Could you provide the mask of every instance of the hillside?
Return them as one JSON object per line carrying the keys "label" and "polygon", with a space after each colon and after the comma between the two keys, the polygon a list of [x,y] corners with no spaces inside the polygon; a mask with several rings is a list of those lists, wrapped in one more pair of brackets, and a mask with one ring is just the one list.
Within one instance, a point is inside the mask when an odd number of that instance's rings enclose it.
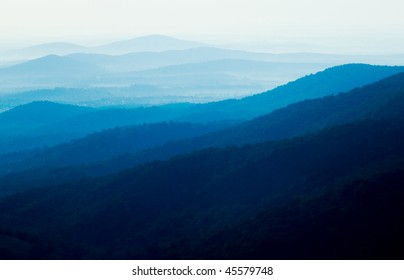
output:
{"label": "hillside", "polygon": [[23,58],[37,58],[50,55],[59,55],[57,56],[67,55],[73,53],[85,52],[88,51],[88,48],[76,44],[64,42],[55,42],[51,43],[46,43],[32,46],[21,49],[14,51],[14,55]]}
{"label": "hillside", "polygon": [[[404,195],[401,185],[404,150],[402,145],[404,126],[403,121],[390,121],[376,122],[366,121],[328,129],[316,134],[276,143],[266,143],[222,150],[210,149],[163,162],[149,163],[113,176],[96,179],[83,179],[73,183],[33,190],[0,200],[0,222],[4,227],[20,231],[35,232],[42,238],[55,241],[62,240],[70,244],[80,258],[150,259],[181,258],[193,259],[206,258],[242,258],[285,259],[298,258],[389,259],[402,257],[401,238],[404,228],[396,222],[404,211],[401,201]],[[296,252],[293,244],[300,244]],[[346,217],[347,224],[340,221]],[[283,250],[282,244],[289,245]],[[312,248],[308,253],[304,248]],[[361,242],[356,242],[362,235]]]}
{"label": "hillside", "polygon": [[311,59],[304,60],[286,59],[277,59],[278,56],[273,54],[242,51],[223,49],[212,47],[200,47],[191,49],[177,50],[170,50],[158,52],[149,51],[141,52],[129,53],[121,55],[111,55],[87,53],[79,53],[68,55],[73,59],[93,64],[113,72],[127,72],[148,70],[177,65],[201,63],[213,61],[228,60],[245,60],[249,61],[285,64],[292,64],[305,65],[309,64],[318,65],[335,65],[339,63],[335,61],[321,60],[313,62]]}
{"label": "hillside", "polygon": [[189,104],[175,104],[158,107],[122,108],[101,108],[97,109],[79,106],[66,105],[50,102],[35,102],[19,106],[0,114],[0,153],[6,153],[60,144],[64,142],[83,137],[88,134],[103,130],[122,126],[137,125],[145,123],[153,123],[167,121],[174,119],[190,106]]}
{"label": "hillside", "polygon": [[[193,106],[187,108],[180,104],[160,107],[139,108],[134,110],[124,109],[103,110],[89,115],[88,120],[84,119],[80,119],[80,123],[91,122],[103,125],[102,119],[95,121],[96,115],[100,115],[111,114],[110,118],[114,119],[112,115],[120,115],[122,112],[122,117],[130,111],[136,111],[140,122],[151,122],[149,115],[153,112],[158,111],[164,112],[165,108],[176,108],[176,115],[165,116],[160,114],[154,121],[165,121],[169,120],[192,121],[196,122],[238,118],[237,119],[244,120],[263,115],[290,104],[308,99],[312,99],[335,94],[378,81],[389,76],[402,72],[404,68],[400,67],[375,66],[367,65],[346,65],[342,66],[330,68],[322,72],[317,73],[276,88],[270,91],[238,100],[228,100],[221,102],[215,102]],[[72,123],[63,125],[68,127],[76,125]],[[71,90],[66,92],[70,94],[74,94]],[[129,122],[121,125],[126,125],[132,124]],[[116,127],[120,125],[117,121]],[[105,129],[109,126],[103,126]],[[173,110],[169,110],[171,114]]]}
{"label": "hillside", "polygon": [[[176,101],[175,96],[194,97],[198,96],[205,97],[207,101],[214,101],[244,96],[270,89],[305,75],[319,71],[334,64],[324,63],[286,63],[266,61],[257,61],[254,57],[260,58],[258,54],[221,50],[213,51],[209,49],[175,51],[136,53],[117,56],[83,53],[61,56],[50,55],[6,68],[0,70],[0,91],[6,93],[11,99],[16,92],[21,100],[25,91],[59,87],[75,87],[82,90],[98,88],[107,89],[114,93],[106,100],[113,104],[120,104],[122,99],[131,104],[142,104],[136,98],[145,97],[145,91],[130,91],[122,92],[120,88],[144,85],[150,86],[146,93],[150,100],[160,98],[163,104],[165,99],[171,96],[172,102]],[[58,98],[60,102],[78,104],[66,94],[63,99]],[[58,101],[50,97],[49,101]],[[30,102],[28,97],[24,103]],[[249,56],[253,59],[243,59]],[[102,95],[98,100],[104,100]]]}
{"label": "hillside", "polygon": [[37,101],[31,103],[19,106],[0,114],[0,133],[14,134],[12,133],[20,134],[24,134],[24,131],[29,130],[34,130],[39,127],[71,118],[86,114],[93,111],[95,109],[84,107],[61,104],[44,101]]}
{"label": "hillside", "polygon": [[185,118],[199,118],[203,119],[226,118],[237,116],[241,118],[248,119],[269,113],[275,110],[297,102],[309,99],[313,99],[348,91],[361,86],[375,82],[404,71],[404,67],[376,66],[361,64],[348,64],[330,68],[318,73],[304,77],[266,92],[237,100],[229,100],[200,106],[199,113],[197,109],[196,111]]}
{"label": "hillside", "polygon": [[[376,120],[393,118],[404,119],[404,74],[398,74],[377,82],[348,92],[293,104],[258,118],[215,132],[207,133],[209,125],[206,125],[199,135],[185,132],[182,138],[170,138],[169,130],[158,144],[140,147],[134,149],[132,145],[122,145],[121,139],[131,139],[122,135],[122,130],[116,129],[101,133],[72,142],[67,145],[63,145],[32,152],[17,154],[12,157],[0,156],[0,169],[3,174],[10,171],[21,171],[31,168],[49,169],[86,163],[91,165],[81,169],[75,176],[80,176],[84,174],[100,174],[114,172],[151,160],[168,159],[173,156],[209,147],[222,147],[249,144],[283,139],[314,132],[329,127],[366,119],[372,119]],[[102,150],[91,156],[93,148],[105,145]],[[83,147],[81,143],[87,143],[85,150],[90,152],[81,155],[79,151]],[[216,130],[230,124],[222,123],[210,131]],[[103,138],[106,134],[110,140],[106,147]],[[58,125],[67,132],[68,125]],[[81,126],[85,127],[85,121],[80,121]],[[48,131],[58,131],[56,127]],[[90,128],[94,122],[88,122]],[[205,136],[200,134],[206,132]],[[97,161],[102,159],[102,163]],[[76,155],[75,159],[71,158]]]}
{"label": "hillside", "polygon": [[0,58],[10,61],[15,61],[28,60],[50,55],[67,55],[79,53],[114,55],[138,52],[155,51],[180,50],[207,46],[206,44],[183,40],[172,37],[157,35],[146,36],[138,37],[127,40],[120,40],[109,43],[96,46],[85,46],[67,42],[51,42],[25,47],[21,49],[17,49],[0,52]]}
{"label": "hillside", "polygon": [[[159,147],[143,151],[130,155],[124,155],[88,169],[90,173],[94,172],[99,175],[98,170],[103,172],[114,171],[152,160],[166,159],[177,155],[208,147],[221,147],[250,144],[284,139],[315,132],[325,128],[366,119],[382,120],[387,119],[404,119],[404,74],[401,73],[372,84],[341,94],[296,103],[257,118],[220,131],[198,137],[167,143]],[[41,155],[46,158],[45,154]]]}
{"label": "hillside", "polygon": [[[88,89],[71,85],[67,88],[57,88],[53,90],[30,91],[17,94],[1,96],[2,106],[11,107],[16,104],[27,103],[35,100],[34,96],[38,94],[45,100],[64,103],[91,104],[106,106],[132,104],[160,104],[178,99],[181,104],[183,100],[193,101],[192,94],[197,94],[201,99],[195,98],[195,102],[212,99],[215,95],[217,99],[229,97],[229,91],[236,95],[251,93],[255,90],[271,86],[287,79],[291,79],[306,72],[315,71],[319,65],[311,64],[304,64],[298,65],[281,63],[279,64],[232,60],[222,60],[203,63],[191,64],[129,74],[125,73],[117,76],[100,76],[96,79],[95,84],[104,83],[114,85],[114,79],[126,81],[124,87],[105,86]],[[224,101],[200,104],[188,112],[182,112],[177,120],[182,121],[194,121],[198,122],[237,118],[241,120],[247,120],[270,112],[293,103],[339,93],[380,80],[403,71],[403,67],[378,66],[350,64],[330,68],[312,75],[306,76],[294,81],[266,92],[239,99],[228,99]],[[54,70],[44,79],[49,79],[59,71]],[[63,78],[63,83],[69,83],[68,75]],[[86,71],[84,67],[73,75],[80,75],[81,71]],[[84,78],[87,74],[92,75],[91,71],[80,77]],[[41,82],[41,77],[33,82]],[[49,69],[45,66],[40,72]],[[230,71],[234,66],[236,70]],[[127,83],[128,79],[132,82]]]}
{"label": "hillside", "polygon": [[69,119],[84,115],[96,110],[88,107],[61,104],[44,101],[37,101],[31,103],[19,106],[4,112],[0,113],[0,154],[10,152],[29,149],[62,142],[70,139],[75,135],[64,135],[56,134],[51,131],[43,133],[39,131],[40,127],[51,125]]}
{"label": "hillside", "polygon": [[[185,87],[191,87],[197,94],[199,87],[206,92],[210,88],[216,88],[219,94],[220,90],[233,91],[232,95],[228,94],[227,98],[242,96],[243,97],[248,93],[271,89],[297,79],[303,76],[320,71],[330,66],[330,64],[310,63],[287,63],[234,59],[221,59],[195,63],[187,63],[128,73],[128,79],[132,80],[134,84],[141,82],[151,84],[157,84],[161,86],[178,88]],[[245,95],[241,95],[242,91]]]}
{"label": "hillside", "polygon": [[111,43],[96,47],[92,50],[96,53],[113,54],[122,54],[136,52],[142,52],[147,51],[158,52],[170,50],[181,50],[195,48],[205,46],[205,44],[186,40],[183,40],[172,37],[160,35],[151,35],[147,36],[139,37],[131,39],[119,41]]}
{"label": "hillside", "polygon": [[[12,188],[2,189],[3,194],[30,187],[37,187],[43,178],[50,176],[54,182],[66,181],[66,179],[78,178],[85,176],[103,175],[117,172],[136,165],[155,160],[163,160],[182,154],[209,147],[217,147],[238,146],[288,138],[315,132],[325,128],[366,119],[380,120],[387,119],[404,119],[404,74],[398,74],[381,81],[359,88],[347,93],[297,103],[250,121],[219,130],[225,123],[217,124],[210,128],[211,124],[203,126],[195,126],[196,131],[187,129],[179,134],[175,133],[176,128],[182,129],[183,124],[160,124],[124,129],[114,129],[92,135],[66,144],[37,151],[0,156],[0,167],[1,173],[16,172],[0,178],[0,182],[14,182]],[[159,134],[165,131],[164,136],[150,142],[146,141],[148,134],[141,136],[134,132],[143,133],[153,127],[163,129],[151,130],[152,134]],[[30,178],[30,183],[19,180],[20,176]],[[192,129],[191,123],[185,126]],[[171,132],[165,128],[174,128]],[[88,152],[81,153],[82,149]],[[217,129],[219,131],[209,132]]]}
{"label": "hillside", "polygon": [[[107,160],[113,157],[128,153],[134,153],[142,150],[149,149],[159,146],[171,141],[195,137],[223,129],[231,124],[223,123],[195,124],[189,123],[185,123],[163,122],[164,123],[142,124],[133,126],[117,127],[90,134],[88,136],[70,141],[56,146],[44,149],[40,152],[33,153],[33,157],[37,158],[36,162],[40,162],[49,166],[55,163],[54,167],[62,165],[76,165],[87,164]],[[32,154],[31,150],[28,154]]]}
{"label": "hillside", "polygon": [[94,79],[98,76],[106,73],[103,69],[95,65],[75,60],[70,58],[53,55],[50,55],[12,66],[6,68],[0,69],[0,75],[1,91],[6,92],[11,91],[35,88],[47,88],[67,86],[78,86],[90,79]]}
{"label": "hillside", "polygon": [[71,58],[61,56],[53,55],[43,57],[33,60],[9,67],[1,70],[0,72],[1,76],[13,75],[17,78],[19,74],[22,78],[26,76],[32,78],[39,77],[43,77],[49,75],[49,78],[58,78],[65,77],[67,80],[70,76],[75,78],[84,74],[89,74],[100,73],[102,72],[101,68],[88,63],[79,61]]}

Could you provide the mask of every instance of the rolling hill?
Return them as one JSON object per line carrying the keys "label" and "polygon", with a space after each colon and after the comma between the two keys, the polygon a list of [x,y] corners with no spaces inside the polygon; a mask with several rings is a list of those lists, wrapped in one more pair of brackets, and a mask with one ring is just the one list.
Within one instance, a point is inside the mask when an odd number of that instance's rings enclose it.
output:
{"label": "rolling hill", "polygon": [[196,109],[189,115],[185,117],[189,119],[196,118],[206,119],[223,118],[231,118],[235,116],[246,119],[256,117],[297,102],[309,99],[313,99],[348,91],[353,89],[382,79],[404,71],[404,67],[374,66],[362,64],[349,64],[329,68],[312,75],[305,76],[297,80],[278,87],[272,90],[237,100],[228,100],[204,105],[200,105],[200,112]]}
{"label": "rolling hill", "polygon": [[14,57],[22,59],[33,59],[50,55],[67,55],[77,53],[95,53],[115,55],[129,53],[150,51],[151,52],[157,52],[171,50],[181,50],[206,46],[206,44],[178,39],[173,37],[158,35],[150,35],[148,36],[137,37],[131,39],[118,41],[93,47],[88,47],[76,44],[65,42],[54,42],[41,44],[28,47],[12,51],[8,51],[7,54]]}
{"label": "rolling hill", "polygon": [[158,107],[122,108],[111,108],[97,109],[79,106],[65,105],[49,102],[34,102],[28,104],[22,105],[7,111],[0,114],[0,144],[0,153],[6,153],[15,151],[24,150],[59,144],[73,139],[82,137],[88,134],[111,128],[148,123],[167,121],[173,119],[193,105],[186,104],[177,104]]}
{"label": "rolling hill", "polygon": [[336,65],[336,62],[320,61],[314,63],[309,60],[298,61],[283,59],[275,59],[279,56],[266,53],[258,53],[242,51],[222,49],[213,47],[199,47],[195,48],[182,50],[173,50],[158,52],[148,52],[130,53],[122,55],[108,55],[85,53],[80,53],[69,55],[69,57],[88,63],[91,63],[113,72],[126,72],[147,70],[176,65],[198,63],[221,60],[243,60],[259,62],[284,63]]}
{"label": "rolling hill", "polygon": [[[191,139],[180,140],[151,149],[142,151],[131,155],[124,155],[88,168],[86,173],[84,168],[82,174],[101,174],[98,172],[115,172],[134,165],[154,160],[164,160],[183,153],[188,153],[200,149],[211,147],[224,147],[238,145],[243,145],[284,139],[315,132],[325,128],[368,119],[378,120],[389,119],[404,119],[404,74],[401,73],[378,82],[334,96],[330,96],[296,103],[257,118],[223,130]],[[45,154],[41,155],[46,158]]]}
{"label": "rolling hill", "polygon": [[75,53],[79,53],[86,52],[89,48],[75,44],[64,42],[55,42],[51,43],[47,43],[33,46],[24,48],[16,51],[17,54],[23,58],[38,58],[50,55],[56,55],[61,56],[70,54]]}
{"label": "rolling hill", "polygon": [[0,133],[10,135],[17,134],[24,134],[28,131],[35,131],[37,128],[64,120],[79,116],[94,111],[94,109],[85,107],[61,104],[44,101],[39,101],[19,106],[0,114]]}
{"label": "rolling hill", "polygon": [[[119,56],[111,56],[92,54],[76,54],[62,57],[53,55],[22,63],[0,70],[1,91],[6,93],[15,92],[8,97],[12,99],[16,92],[21,100],[25,89],[37,89],[59,87],[80,87],[84,90],[98,88],[113,91],[115,98],[109,98],[110,102],[119,103],[120,99],[130,97],[134,98],[142,96],[141,92],[131,91],[128,97],[127,92],[121,93],[121,88],[142,85],[147,85],[151,88],[158,88],[158,91],[149,91],[148,95],[153,98],[172,96],[207,96],[212,100],[220,100],[231,97],[243,96],[275,87],[305,75],[319,71],[330,66],[330,64],[312,63],[285,63],[266,61],[250,60],[237,58],[238,55],[245,56],[243,52],[214,51],[203,49],[195,50],[173,51],[161,53],[152,52],[144,53],[136,53]],[[62,102],[72,102],[67,94]]]}
{"label": "rolling hill", "polygon": [[[75,177],[99,175],[116,172],[149,161],[167,159],[180,154],[210,147],[218,147],[237,146],[284,139],[315,132],[325,128],[368,119],[378,120],[391,119],[404,119],[404,74],[398,74],[378,82],[337,95],[325,97],[293,104],[252,120],[225,129],[188,139],[178,139],[170,142],[168,137],[163,138],[168,142],[160,141],[161,145],[149,146],[144,149],[135,149],[130,145],[121,145],[122,130],[117,129],[104,132],[63,145],[36,151],[0,157],[1,169],[3,174],[10,171],[19,172],[33,168],[40,168],[42,172],[35,171],[42,176],[47,176],[52,169],[59,169],[61,179],[65,180],[63,168],[68,167],[67,171],[70,177]],[[101,153],[92,155],[93,148],[102,147],[106,141],[102,139],[107,135],[110,140],[104,148],[105,154]],[[83,164],[88,164],[79,168],[70,169],[69,165],[79,166]],[[90,151],[85,154],[80,154],[80,149]],[[11,181],[14,176],[19,177],[18,173],[5,180]],[[74,170],[76,174],[69,174]],[[135,138],[132,143],[137,143]],[[86,143],[85,147],[80,143]],[[180,128],[182,124],[177,124]]]}
{"label": "rolling hill", "polygon": [[7,60],[25,60],[36,59],[44,56],[53,55],[60,55],[58,56],[80,53],[106,54],[113,55],[137,52],[154,51],[175,50],[179,50],[206,46],[206,44],[183,40],[171,37],[160,35],[151,35],[147,36],[138,37],[127,40],[122,40],[97,46],[89,47],[67,42],[50,42],[31,46],[20,49],[10,50],[0,54]]}
{"label": "rolling hill", "polygon": [[66,57],[62,57],[54,55],[50,55],[41,58],[15,65],[6,68],[0,69],[0,81],[2,84],[2,91],[19,89],[42,88],[49,88],[61,86],[77,86],[87,82],[88,79],[93,79],[98,76],[105,73],[105,71],[97,66],[76,60]]}
{"label": "rolling hill", "polygon": [[[402,184],[404,176],[404,75],[400,67],[379,67],[355,64],[331,68],[262,94],[238,100],[230,100],[202,105],[176,104],[168,106],[126,109],[96,109],[43,102],[38,102],[18,107],[0,114],[1,133],[22,133],[31,137],[43,135],[75,136],[108,129],[58,146],[0,156],[0,166],[4,175],[0,177],[0,257],[6,259],[402,259],[404,226],[399,221],[404,213]],[[223,129],[226,123],[151,123],[169,119],[194,121],[229,120],[231,116],[245,121]],[[137,123],[139,126],[113,128]]]}
{"label": "rolling hill", "polygon": [[[333,259],[393,259],[402,257],[401,239],[404,229],[398,221],[404,210],[401,203],[404,193],[400,184],[403,172],[404,152],[402,144],[404,127],[402,121],[366,121],[327,129],[317,134],[279,142],[273,142],[220,150],[208,149],[164,162],[151,163],[108,177],[89,179],[28,191],[0,200],[0,220],[3,227],[22,232],[34,232],[42,239],[67,245],[77,253],[73,258],[144,259],[205,259],[249,258],[276,259],[310,258]],[[61,250],[56,258],[69,257]]]}
{"label": "rolling hill", "polygon": [[96,53],[111,54],[123,54],[137,52],[146,52],[144,51],[158,52],[170,50],[181,50],[195,48],[204,46],[206,44],[191,41],[183,40],[172,37],[160,35],[150,35],[148,36],[139,37],[128,40],[124,40],[107,44],[93,48],[92,51]]}
{"label": "rolling hill", "polygon": [[[229,100],[198,105],[192,104],[176,104],[161,106],[130,108],[109,108],[94,110],[87,110],[78,109],[78,114],[63,118],[58,118],[58,105],[51,109],[52,103],[44,103],[48,108],[43,110],[38,108],[42,120],[50,120],[40,125],[34,123],[30,124],[32,115],[31,108],[42,103],[34,103],[34,105],[18,107],[18,114],[23,120],[18,124],[14,121],[13,110],[0,113],[0,117],[3,121],[0,125],[0,141],[2,145],[0,153],[10,152],[58,144],[102,130],[116,127],[168,121],[187,122],[236,122],[245,121],[266,114],[295,102],[336,94],[341,91],[349,90],[367,83],[373,82],[402,71],[402,67],[396,67],[361,65],[345,65],[331,68],[313,75],[307,76],[267,92],[238,100]],[[75,98],[97,94],[97,91],[69,90],[58,89],[46,91],[47,96],[54,94],[56,99],[61,95],[67,94]],[[101,93],[106,98],[114,93],[106,91]],[[296,135],[293,129],[289,135]],[[226,139],[225,135],[218,138]],[[31,121],[36,122],[35,117]],[[35,96],[39,93],[33,92]]]}

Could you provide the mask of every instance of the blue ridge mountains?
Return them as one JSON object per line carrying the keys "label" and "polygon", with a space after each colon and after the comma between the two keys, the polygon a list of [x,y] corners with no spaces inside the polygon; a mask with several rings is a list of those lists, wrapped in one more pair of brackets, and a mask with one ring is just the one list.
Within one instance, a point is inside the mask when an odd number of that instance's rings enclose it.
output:
{"label": "blue ridge mountains", "polygon": [[147,36],[139,37],[127,40],[118,41],[93,47],[87,47],[75,44],[64,42],[47,43],[24,48],[17,50],[9,51],[5,54],[9,56],[15,57],[19,59],[30,59],[45,56],[50,54],[59,55],[67,55],[75,53],[95,53],[116,55],[134,52],[154,51],[157,52],[169,50],[178,50],[201,47],[207,46],[206,44],[184,40],[182,40],[171,37],[160,35],[151,35]]}
{"label": "blue ridge mountains", "polygon": [[[165,62],[159,58],[161,53],[146,55],[146,65],[142,66],[143,54],[127,55],[123,57],[113,57],[107,61],[97,58],[93,61],[78,55],[61,57],[52,55],[6,68],[0,69],[0,91],[4,93],[0,97],[3,104],[7,104],[11,107],[30,102],[30,92],[45,89],[73,88],[77,91],[87,92],[93,90],[94,94],[90,96],[84,95],[78,100],[72,95],[59,96],[57,101],[81,105],[90,104],[97,106],[130,104],[128,105],[160,104],[178,102],[205,102],[224,99],[231,97],[241,97],[272,88],[307,74],[316,72],[325,68],[330,64],[308,63],[282,63],[266,61],[244,60],[238,58],[226,59],[226,55],[214,60],[203,60],[197,51],[192,59],[186,59],[189,63],[171,65],[175,61],[181,63],[181,58],[174,56],[171,62]],[[101,94],[97,95],[98,91],[109,93],[107,98]],[[121,73],[115,70],[121,68]]]}
{"label": "blue ridge mountains", "polygon": [[[349,63],[365,63],[395,65],[402,64],[404,59],[403,55],[364,56],[305,53],[277,54],[252,52],[226,49],[201,43],[187,41],[165,36],[153,35],[121,41],[98,47],[84,47],[68,43],[51,43],[23,49],[26,53],[32,52],[38,54],[28,57],[25,61],[20,59],[14,65],[0,67],[0,111],[33,101],[31,95],[32,91],[45,90],[55,90],[56,99],[50,95],[48,100],[79,105],[103,106],[114,105],[157,105],[180,102],[203,103],[231,98],[240,98],[271,89],[303,76],[315,73],[329,67]],[[59,88],[74,90],[81,93],[73,96],[60,94]],[[10,59],[12,54],[2,54],[6,59]]]}
{"label": "blue ridge mountains", "polygon": [[[358,62],[348,56],[308,54],[266,54],[226,50],[160,36],[153,36],[104,46],[112,54],[86,53],[78,45],[54,44],[37,47],[37,51],[54,49],[59,52],[0,70],[2,85],[0,121],[0,259],[309,259],[402,259],[404,250],[402,239],[404,228],[402,223],[404,191],[404,68],[400,66],[379,66],[357,63],[341,64],[342,59]],[[399,63],[399,55],[389,57]],[[149,47],[146,53],[139,46]],[[12,87],[18,84],[24,91]]]}
{"label": "blue ridge mountains", "polygon": [[[402,254],[400,239],[404,230],[399,218],[404,210],[401,202],[404,197],[402,188],[404,153],[402,145],[403,136],[403,74],[398,75],[341,95],[308,101],[282,109],[294,111],[295,107],[311,107],[310,111],[301,110],[299,121],[304,122],[304,114],[325,111],[322,105],[335,104],[345,124],[335,126],[336,122],[314,133],[276,142],[263,142],[247,146],[206,149],[161,162],[150,162],[110,176],[52,183],[45,183],[38,173],[24,173],[24,177],[8,177],[2,186],[17,186],[30,178],[41,187],[0,199],[1,239],[26,244],[3,249],[2,256],[6,258],[108,259],[291,259],[400,259]],[[268,116],[254,120],[258,123],[272,117]],[[351,108],[342,105],[352,105],[356,103],[360,105]]]}
{"label": "blue ridge mountains", "polygon": [[[0,156],[0,169],[4,175],[8,172],[34,168],[43,168],[47,169],[60,168],[72,165],[90,165],[86,168],[80,168],[81,174],[98,174],[102,172],[110,173],[152,160],[170,159],[170,157],[200,149],[211,147],[237,146],[284,139],[315,132],[330,127],[357,121],[366,120],[402,119],[404,115],[403,91],[404,85],[404,75],[400,73],[377,82],[336,95],[330,95],[315,99],[294,103],[248,121],[234,124],[218,119],[215,123],[197,124],[174,122],[167,123],[145,124],[105,130],[58,146]],[[89,123],[104,123],[108,120],[112,121],[112,114],[108,114],[104,119],[94,119],[94,115],[98,113],[95,109],[81,108],[77,114],[70,119],[72,106],[68,106],[65,110],[67,119],[73,120],[77,118],[76,127],[88,114],[93,117]],[[68,127],[66,122],[58,122],[55,117],[55,124],[48,124],[48,129],[54,133],[59,128],[66,131]],[[65,105],[60,105],[49,103],[28,104],[26,108],[34,108],[39,106],[52,108]],[[15,116],[26,106],[23,106],[9,112]],[[124,111],[122,115],[125,120],[129,112]],[[106,109],[100,113],[109,113]],[[42,131],[37,125],[36,131]],[[190,108],[184,107],[185,111]],[[59,115],[62,114],[58,108]],[[43,134],[46,134],[42,127]],[[166,116],[169,111],[165,111]]]}
{"label": "blue ridge mountains", "polygon": [[[61,105],[48,102],[37,102],[17,107],[11,110],[0,114],[0,139],[3,144],[2,152],[52,145],[83,136],[87,134],[110,128],[156,122],[173,121],[201,123],[206,122],[238,122],[243,121],[266,114],[295,102],[327,96],[350,90],[363,85],[374,82],[404,70],[400,67],[386,67],[354,64],[331,68],[313,75],[302,78],[272,90],[246,98],[229,100],[204,104],[176,104],[161,106],[130,108],[104,108],[94,109],[86,107],[77,107],[70,105]],[[63,116],[62,112],[70,112]],[[65,91],[70,95],[74,92]],[[36,122],[39,117],[42,122]],[[55,92],[50,90],[50,94]]]}

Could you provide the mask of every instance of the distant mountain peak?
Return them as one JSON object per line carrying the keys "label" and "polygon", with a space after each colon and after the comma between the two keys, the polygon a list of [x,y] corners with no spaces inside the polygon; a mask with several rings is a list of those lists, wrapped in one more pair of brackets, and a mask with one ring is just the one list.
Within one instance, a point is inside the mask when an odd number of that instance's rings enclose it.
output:
{"label": "distant mountain peak", "polygon": [[107,44],[95,48],[93,49],[100,53],[113,54],[122,54],[134,52],[156,51],[181,50],[208,46],[206,44],[192,41],[184,40],[173,37],[162,35],[154,34],[156,35],[149,35],[145,36],[137,37],[131,39],[119,41]]}
{"label": "distant mountain peak", "polygon": [[[65,67],[77,64],[84,65],[88,63],[81,62],[69,57],[62,56],[51,54],[52,55],[48,55],[33,60],[12,66],[8,69],[21,68],[27,68],[43,66],[50,67]],[[51,70],[53,69],[48,69]]]}
{"label": "distant mountain peak", "polygon": [[57,55],[61,56],[79,52],[84,52],[88,49],[83,46],[71,43],[65,42],[51,42],[49,43],[45,43],[24,48],[17,51],[17,54],[23,58],[35,58],[45,56],[50,54]]}
{"label": "distant mountain peak", "polygon": [[25,111],[36,110],[40,111],[46,109],[61,110],[59,109],[66,108],[75,109],[75,108],[79,109],[86,108],[88,107],[84,107],[75,105],[58,103],[50,101],[44,100],[37,100],[39,101],[34,101],[29,103],[17,106],[13,108],[6,112],[19,111]]}
{"label": "distant mountain peak", "polygon": [[60,48],[71,47],[82,48],[86,48],[84,47],[73,43],[67,42],[48,42],[50,43],[45,43],[36,45],[29,47],[23,48],[23,50],[28,49],[37,49],[47,47],[56,47]]}

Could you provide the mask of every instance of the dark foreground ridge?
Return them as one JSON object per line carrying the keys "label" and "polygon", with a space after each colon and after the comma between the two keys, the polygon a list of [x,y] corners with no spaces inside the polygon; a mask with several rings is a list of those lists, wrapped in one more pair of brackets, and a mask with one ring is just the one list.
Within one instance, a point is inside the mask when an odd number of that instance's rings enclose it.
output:
{"label": "dark foreground ridge", "polygon": [[[235,148],[205,150],[163,162],[149,163],[116,175],[33,190],[3,199],[0,203],[0,222],[5,229],[10,228],[17,232],[34,233],[45,244],[57,244],[53,251],[49,249],[43,256],[36,254],[28,257],[49,258],[130,259],[225,259],[229,258],[254,259],[318,259],[391,259],[402,258],[401,237],[404,233],[404,228],[399,221],[403,213],[404,150],[402,144],[404,137],[404,123],[400,121],[366,121],[323,130],[317,134],[280,142],[272,142]],[[22,250],[12,253],[16,258],[26,258],[27,250],[37,245],[14,247]],[[26,240],[13,238],[24,244]]]}
{"label": "dark foreground ridge", "polygon": [[[404,227],[400,221],[404,213],[404,145],[404,74],[398,74],[378,82],[337,95],[300,102],[226,129],[221,128],[226,123],[204,124],[180,123],[174,122],[115,128],[51,148],[1,156],[1,168],[10,168],[11,173],[0,178],[0,258],[7,259],[402,259],[404,250],[402,239]],[[90,116],[110,116],[111,112],[46,103],[36,103],[1,114],[5,119],[13,116],[15,126],[25,126],[24,109],[47,108],[63,121]],[[46,116],[38,115],[34,120],[40,129],[48,120]],[[124,119],[120,111],[113,111]],[[129,109],[125,116],[133,115]],[[96,162],[86,166],[79,164]]]}

